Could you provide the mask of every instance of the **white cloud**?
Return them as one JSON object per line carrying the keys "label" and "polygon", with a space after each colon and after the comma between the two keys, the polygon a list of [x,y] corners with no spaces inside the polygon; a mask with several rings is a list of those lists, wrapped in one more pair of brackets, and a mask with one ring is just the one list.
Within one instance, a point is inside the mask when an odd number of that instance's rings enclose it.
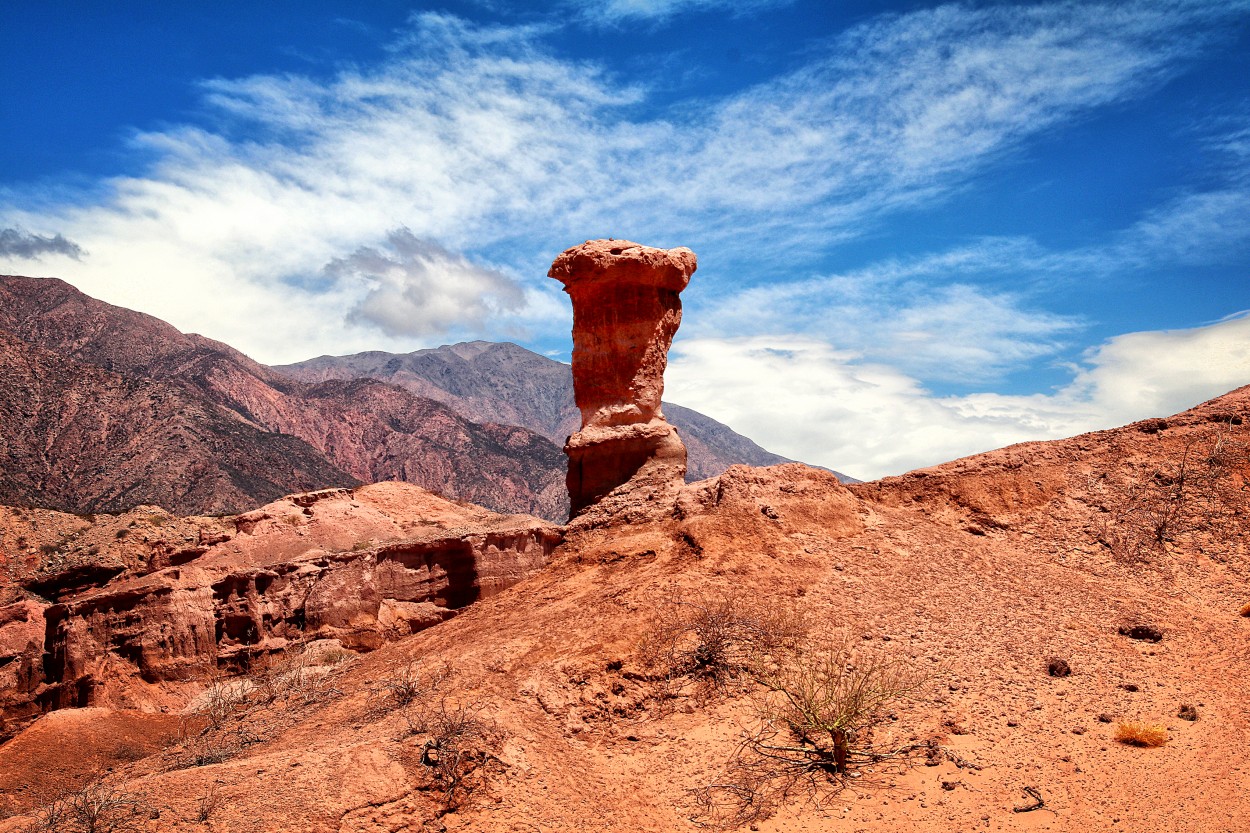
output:
{"label": "white cloud", "polygon": [[[552,29],[471,26],[449,15],[421,14],[384,64],[343,71],[325,84],[300,76],[263,76],[206,82],[204,92],[220,123],[139,134],[134,143],[157,160],[147,170],[71,200],[38,192],[4,195],[0,225],[57,230],[91,253],[79,264],[5,257],[0,267],[18,273],[53,267],[84,291],[226,341],[267,362],[293,361],[318,353],[427,346],[396,323],[380,341],[366,318],[346,316],[376,287],[358,281],[317,282],[323,264],[374,246],[394,227],[495,265],[524,285],[523,298],[551,303],[543,275],[552,257],[571,242],[598,236],[632,237],[661,245],[690,245],[732,264],[812,261],[889,213],[942,200],[1026,140],[1077,116],[1150,90],[1201,49],[1213,23],[1233,6],[1174,2],[975,7],[960,5],[874,19],[814,51],[806,68],[737,94],[658,112],[646,107],[647,94],[589,63],[560,60],[542,46]],[[929,291],[930,310],[904,306],[898,321],[865,320],[864,333],[911,340],[959,376],[1019,349],[1016,359],[1043,354],[1069,324],[1025,309],[1016,295],[951,285]],[[545,326],[531,310],[466,303],[454,323],[486,338],[519,326]],[[970,300],[998,310],[997,345],[933,339],[933,330],[956,325]],[[548,332],[564,332],[567,320],[548,322]]]}
{"label": "white cloud", "polygon": [[985,393],[948,397],[933,396],[915,379],[887,365],[868,362],[858,353],[836,350],[823,340],[790,336],[679,340],[673,347],[667,378],[666,397],[726,422],[772,451],[865,479],[889,475],[1026,440],[1058,438],[1156,416],[1166,416],[1250,382],[1250,316],[1244,315],[1190,330],[1143,332],[1118,336],[1089,351],[1070,382],[1050,394],[1019,396]]}
{"label": "white cloud", "polygon": [[[1108,253],[1121,263],[1137,262],[1143,264],[1163,258],[1175,263],[1194,264],[1217,262],[1231,251],[1244,250],[1250,241],[1250,226],[1244,218],[1250,217],[1250,183],[1235,183],[1231,187],[1199,193],[1185,194],[1154,211],[1134,225]],[[1250,170],[1242,170],[1242,179],[1250,179]]]}
{"label": "white cloud", "polygon": [[1012,292],[976,285],[1004,275],[1037,271],[1047,254],[1029,241],[1017,239],[987,239],[966,247],[912,258],[881,261],[855,271],[797,281],[779,282],[708,301],[701,318],[686,330],[695,337],[726,332],[749,335],[784,332],[817,336],[839,349],[854,350],[874,362],[885,363],[911,375],[931,380],[984,383],[1031,361],[1060,351],[1083,322],[1034,308],[1026,291]]}
{"label": "white cloud", "polygon": [[784,5],[791,0],[596,0],[569,0],[564,5],[577,9],[582,19],[590,24],[617,25],[628,22],[645,21],[662,22],[685,12],[721,10],[739,15],[751,13],[772,6]]}
{"label": "white cloud", "polygon": [[443,336],[463,326],[481,326],[485,320],[502,312],[520,308],[524,293],[518,284],[498,271],[481,266],[434,243],[416,238],[408,229],[398,229],[388,234],[384,248],[362,247],[349,256],[331,261],[324,273],[338,283],[359,283],[368,286],[367,292],[349,314],[348,320],[372,324],[391,336]]}

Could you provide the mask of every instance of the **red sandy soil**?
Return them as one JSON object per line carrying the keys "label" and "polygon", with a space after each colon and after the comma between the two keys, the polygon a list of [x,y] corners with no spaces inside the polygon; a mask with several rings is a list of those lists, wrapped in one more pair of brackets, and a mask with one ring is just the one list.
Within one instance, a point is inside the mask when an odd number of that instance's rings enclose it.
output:
{"label": "red sandy soil", "polygon": [[[238,719],[257,738],[220,763],[189,767],[187,746],[175,744],[128,764],[116,752],[168,743],[170,715],[58,711],[39,720],[0,749],[0,784],[15,812],[31,808],[35,791],[78,784],[93,770],[142,798],[146,829],[177,831],[672,831],[696,829],[693,791],[717,780],[755,713],[750,686],[665,702],[640,674],[639,641],[658,614],[683,601],[736,593],[749,604],[800,612],[819,627],[849,637],[861,652],[881,652],[927,672],[927,682],[872,734],[878,746],[928,742],[939,752],[872,764],[813,802],[801,795],[755,827],[764,831],[1246,831],[1250,822],[1250,618],[1238,613],[1250,600],[1245,447],[1250,441],[1250,387],[1174,417],[1056,442],[1027,444],[848,489],[828,473],[793,464],[761,469],[739,468],[685,489],[676,508],[643,504],[576,524],[543,572],[427,631],[325,668],[331,690],[306,698],[289,695]],[[383,691],[415,659],[427,670],[449,661],[455,674],[445,691],[493,726],[495,760],[472,774],[477,789],[457,811],[443,814],[421,753],[425,741]],[[1183,465],[1191,478],[1219,441],[1218,477],[1186,493],[1161,543],[1135,548],[1132,532]],[[1157,748],[1136,748],[1113,740],[1119,721],[1161,724],[1171,739]],[[1144,622],[1163,632],[1158,643],[1121,636],[1120,627]],[[1046,665],[1057,657],[1071,665],[1071,676],[1051,677]],[[1045,806],[1015,813],[1033,802],[1024,788],[1034,788]],[[1178,718],[1181,705],[1197,708],[1196,722]],[[193,736],[204,722],[191,716],[183,731]],[[13,818],[1,830],[22,830],[28,819]]]}

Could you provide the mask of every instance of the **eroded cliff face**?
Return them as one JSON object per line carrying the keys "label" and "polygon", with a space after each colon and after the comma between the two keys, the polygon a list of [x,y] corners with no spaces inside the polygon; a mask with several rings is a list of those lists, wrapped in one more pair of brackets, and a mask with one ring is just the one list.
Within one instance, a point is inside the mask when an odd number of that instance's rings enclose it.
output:
{"label": "eroded cliff face", "polygon": [[581,413],[581,429],[570,437],[564,449],[569,458],[567,483],[573,517],[617,488],[633,481],[645,482],[655,497],[679,489],[685,477],[686,448],[660,409],[668,350],[681,319],[680,294],[698,265],[694,253],[685,248],[657,249],[626,241],[596,240],[566,250],[554,262],[548,275],[561,281],[572,301],[574,311],[572,369],[576,403]]}
{"label": "eroded cliff face", "polygon": [[443,621],[478,599],[488,597],[539,570],[561,538],[560,529],[530,516],[500,516],[478,507],[453,504],[408,484],[385,483],[354,490],[343,489],[289,496],[255,511],[227,519],[234,529],[220,532],[211,545],[180,549],[173,565],[158,556],[169,547],[157,546],[155,559],[118,559],[118,574],[100,577],[101,586],[83,588],[78,573],[65,573],[76,582],[61,592],[51,572],[31,571],[26,582],[51,597],[52,604],[27,589],[25,597],[0,608],[0,729],[10,729],[45,710],[90,705],[145,707],[163,704],[180,682],[206,679],[218,671],[242,670],[259,660],[316,639],[333,639],[349,650],[370,650]]}

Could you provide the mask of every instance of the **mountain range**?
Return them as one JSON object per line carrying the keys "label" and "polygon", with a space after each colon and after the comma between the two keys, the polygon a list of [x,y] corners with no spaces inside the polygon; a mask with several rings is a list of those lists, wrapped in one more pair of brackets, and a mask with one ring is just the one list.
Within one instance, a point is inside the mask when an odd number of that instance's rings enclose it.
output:
{"label": "mountain range", "polygon": [[[475,342],[404,354],[368,353],[343,358],[323,357],[287,367],[266,367],[224,343],[182,332],[154,317],[101,302],[54,278],[0,277],[0,503],[39,506],[77,512],[117,512],[152,503],[179,514],[239,512],[293,492],[390,480],[411,482],[453,499],[470,501],[502,512],[522,512],[562,522],[567,514],[562,441],[577,424],[569,367],[513,345]],[[709,417],[673,404],[664,407],[690,448],[690,480],[712,477],[734,463],[766,465],[785,461]]]}
{"label": "mountain range", "polygon": [[[295,364],[276,366],[274,370],[305,382],[369,378],[381,380],[442,403],[474,422],[492,422],[522,426],[562,446],[566,438],[580,428],[580,416],[575,403],[571,367],[510,343],[475,341],[402,354],[373,351],[343,357],[323,356]],[[760,467],[791,461],[767,451],[749,439],[696,411],[666,401],[662,406],[667,419],[677,427],[688,449],[688,482],[714,477],[736,462]],[[839,473],[840,480],[853,480]]]}

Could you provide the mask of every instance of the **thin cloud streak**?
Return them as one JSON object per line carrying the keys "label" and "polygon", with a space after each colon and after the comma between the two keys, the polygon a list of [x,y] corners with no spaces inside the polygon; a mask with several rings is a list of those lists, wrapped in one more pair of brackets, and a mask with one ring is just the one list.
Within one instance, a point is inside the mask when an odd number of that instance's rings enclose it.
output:
{"label": "thin cloud streak", "polygon": [[985,384],[1027,363],[1059,352],[1082,327],[1083,320],[1036,309],[1036,301],[1023,292],[1009,292],[976,285],[988,275],[1027,272],[1043,254],[1038,247],[1026,240],[988,239],[967,247],[913,258],[882,261],[847,273],[758,287],[709,302],[703,317],[716,327],[694,325],[689,331],[695,338],[729,331],[745,335],[785,332],[828,340],[834,349],[850,350],[919,378],[942,381]]}
{"label": "thin cloud streak", "polygon": [[668,20],[680,14],[694,12],[722,11],[738,15],[750,15],[768,8],[787,4],[790,0],[611,0],[592,2],[585,0],[566,0],[565,6],[576,11],[583,22],[592,26],[611,26],[641,21],[656,23]]}

